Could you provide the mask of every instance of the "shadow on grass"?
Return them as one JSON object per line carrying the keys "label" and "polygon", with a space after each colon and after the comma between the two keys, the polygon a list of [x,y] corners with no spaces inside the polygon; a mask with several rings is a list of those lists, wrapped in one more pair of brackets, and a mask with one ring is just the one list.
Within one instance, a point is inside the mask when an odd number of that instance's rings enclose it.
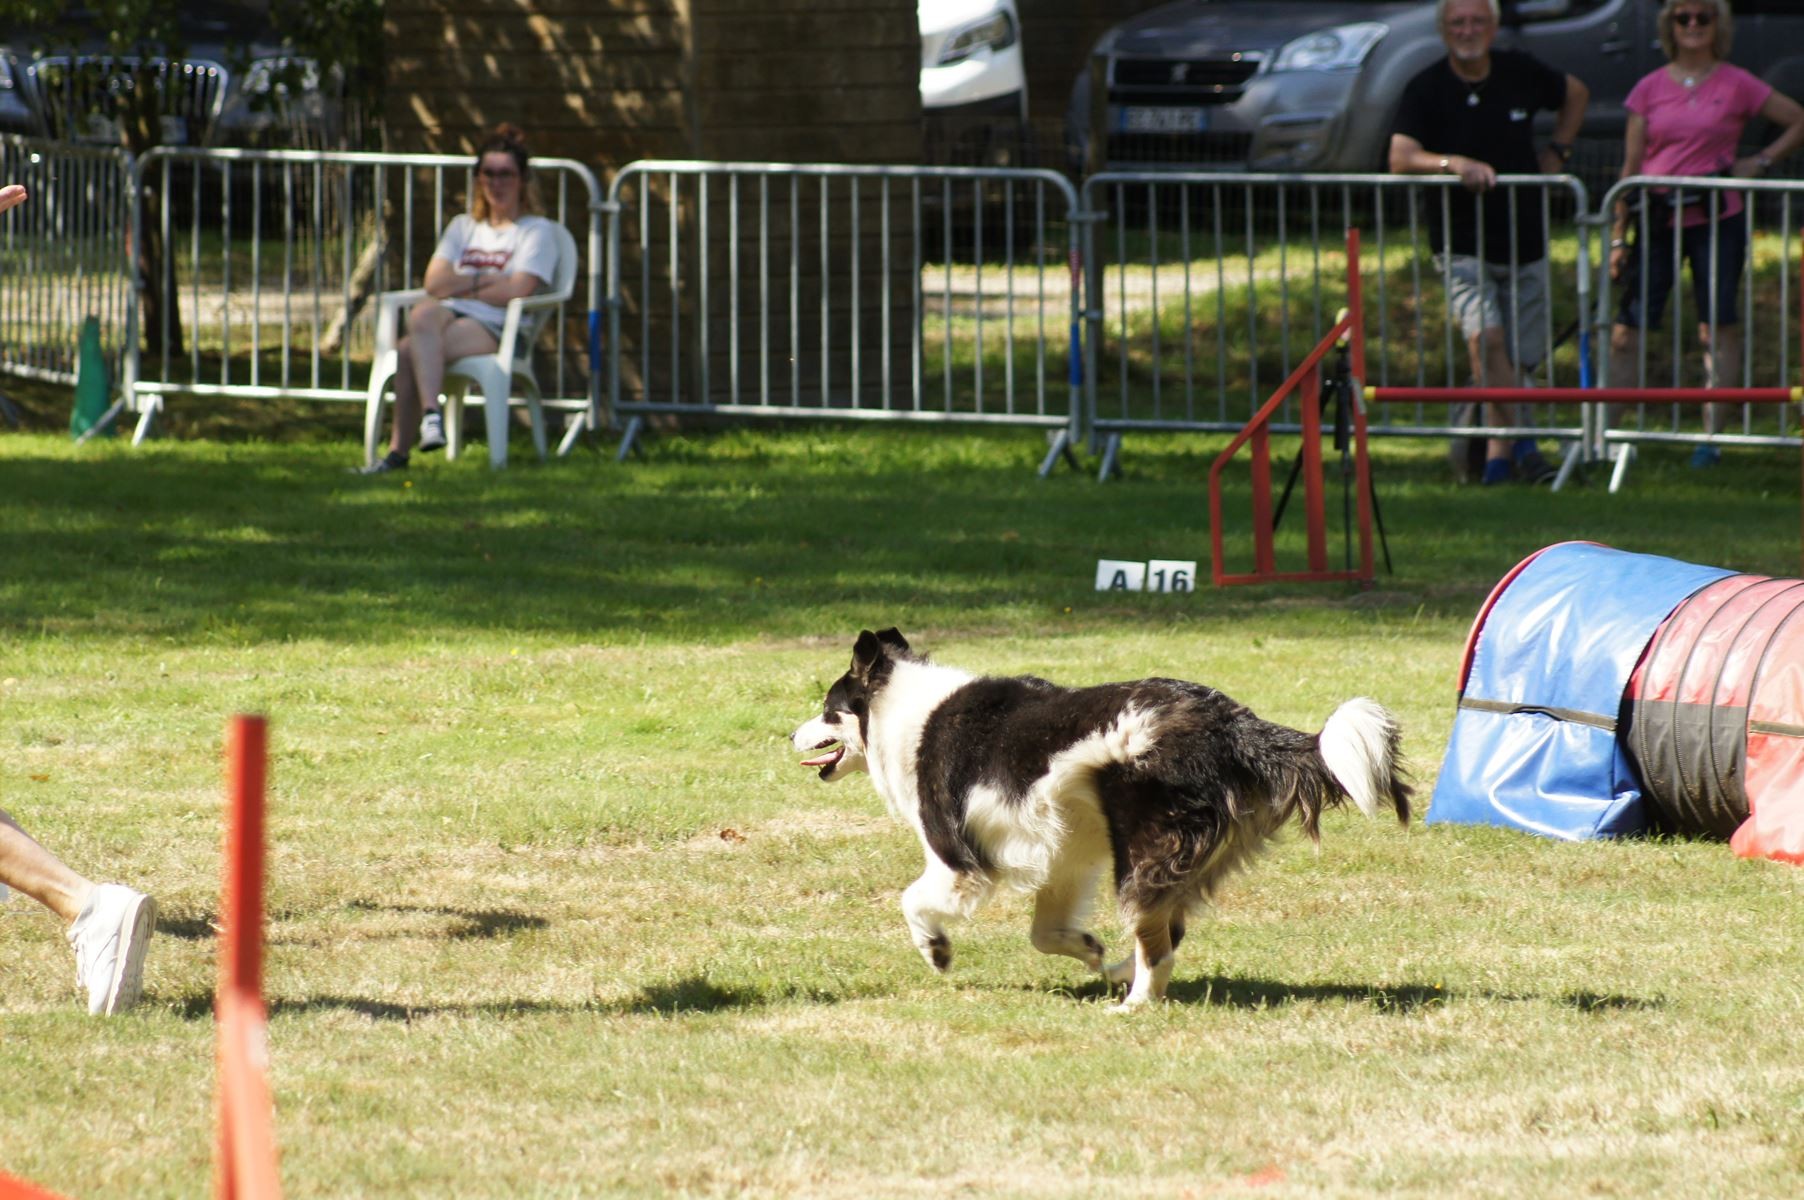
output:
{"label": "shadow on grass", "polygon": [[[353,1013],[374,1021],[409,1023],[421,1019],[444,1016],[504,1019],[518,1017],[611,1011],[611,1006],[595,1003],[565,1003],[531,1000],[501,1000],[481,1002],[408,1004],[365,997],[329,995],[278,997],[268,1003],[267,1012],[270,1017],[303,1015],[335,1011]],[[177,1016],[185,1020],[209,1019],[214,1013],[214,995],[210,992],[193,992],[176,997],[153,997],[152,1002],[161,1001],[168,1004]]]}
{"label": "shadow on grass", "polygon": [[[421,1019],[446,1016],[506,1019],[513,1017],[591,1013],[600,1015],[695,1014],[748,1010],[797,999],[814,1004],[836,1004],[842,997],[819,989],[789,986],[774,989],[718,984],[701,975],[694,975],[644,987],[635,996],[611,1001],[559,1002],[527,999],[411,1004],[366,997],[325,994],[301,997],[277,997],[267,1003],[270,1017],[337,1011],[355,1013],[371,1020],[409,1023]],[[212,992],[190,992],[178,996],[152,997],[150,1002],[167,1004],[179,1017],[187,1021],[212,1017],[215,999]]]}
{"label": "shadow on grass", "polygon": [[[418,937],[456,941],[498,938],[522,931],[542,929],[551,925],[547,918],[520,912],[495,909],[466,909],[447,906],[388,904],[354,899],[345,906],[355,912],[425,915],[450,919],[449,927],[427,931],[411,928],[379,931],[359,930],[356,935],[366,940],[389,938]],[[218,915],[208,912],[188,916],[159,915],[155,928],[157,935],[186,941],[201,941],[218,937]],[[270,913],[272,922],[289,919],[299,914]],[[270,937],[271,944],[289,943],[297,939]]]}
{"label": "shadow on grass", "polygon": [[[354,899],[346,906],[354,911],[428,915],[453,918],[455,923],[434,935],[453,940],[490,939],[525,930],[543,929],[551,924],[546,918],[525,913],[495,909],[473,910],[445,906],[393,904]],[[415,931],[401,930],[388,935],[378,934],[373,936],[412,936]]]}
{"label": "shadow on grass", "polygon": [[637,996],[604,1006],[607,1010],[623,1014],[658,1014],[703,1013],[754,1008],[799,999],[814,1004],[836,1004],[844,997],[836,993],[816,988],[788,985],[774,989],[718,984],[701,975],[693,975],[642,988]]}
{"label": "shadow on grass", "polygon": [[[1275,1008],[1290,1004],[1335,1002],[1364,1004],[1381,1013],[1405,1015],[1465,998],[1550,1003],[1587,1012],[1659,1009],[1665,1000],[1580,991],[1547,996],[1481,990],[1469,992],[1421,983],[1387,986],[1332,984],[1293,984],[1274,980],[1238,978],[1217,975],[1171,981],[1167,991],[1169,1000],[1178,1003],[1251,1010]],[[1101,1000],[1122,992],[1096,980],[1065,991],[1079,1000]]]}
{"label": "shadow on grass", "polygon": [[[72,458],[41,443],[6,448],[10,520],[0,532],[0,630],[54,635],[235,643],[321,637],[361,645],[407,642],[450,629],[534,631],[577,640],[801,635],[883,619],[930,626],[1011,625],[1075,609],[1074,619],[1171,621],[1183,607],[1100,596],[1085,585],[1096,558],[1143,547],[1199,547],[1209,528],[1199,489],[1209,465],[1201,443],[1136,440],[1131,481],[1105,489],[1072,472],[1034,478],[1044,441],[1030,431],[959,432],[787,427],[781,432],[667,438],[645,464],[624,466],[588,457],[494,473],[473,462],[422,462],[401,479],[347,477],[357,446],[185,443]],[[1504,569],[1538,546],[1582,535],[1640,551],[1776,574],[1795,567],[1788,544],[1771,536],[1797,492],[1796,466],[1746,454],[1707,486],[1646,454],[1632,504],[1603,504],[1597,496],[1453,489],[1438,453],[1387,445],[1380,450],[1385,519],[1400,575],[1428,611],[1467,614]],[[1212,592],[1205,620],[1229,622],[1270,612],[1268,588]],[[1240,471],[1227,484],[1231,561],[1243,555],[1251,491]],[[1350,591],[1290,588],[1305,609],[1342,607]]]}
{"label": "shadow on grass", "polygon": [[217,914],[209,913],[193,916],[175,916],[159,912],[155,925],[155,936],[190,941],[198,941],[212,939],[218,936]]}
{"label": "shadow on grass", "polygon": [[[774,989],[717,983],[699,974],[643,987],[636,995],[622,1000],[572,1003],[531,1000],[408,1004],[365,997],[326,995],[275,998],[268,1006],[271,1017],[334,1011],[352,1012],[374,1021],[410,1022],[440,1016],[498,1018],[591,1013],[602,1015],[680,1015],[743,1011],[798,999],[818,1006],[841,1002],[840,994],[790,985]],[[1167,991],[1171,1002],[1249,1010],[1275,1009],[1292,1003],[1327,1002],[1361,1003],[1381,1013],[1404,1015],[1467,998],[1551,1004],[1587,1012],[1642,1011],[1664,1008],[1665,1000],[1581,991],[1549,996],[1484,991],[1462,992],[1426,984],[1375,987],[1333,984],[1288,984],[1273,980],[1212,977],[1174,981]],[[210,993],[191,993],[165,1000],[182,1019],[193,1020],[212,1016],[214,996]],[[1097,980],[1056,992],[1078,1000],[1102,1001],[1120,993]]]}

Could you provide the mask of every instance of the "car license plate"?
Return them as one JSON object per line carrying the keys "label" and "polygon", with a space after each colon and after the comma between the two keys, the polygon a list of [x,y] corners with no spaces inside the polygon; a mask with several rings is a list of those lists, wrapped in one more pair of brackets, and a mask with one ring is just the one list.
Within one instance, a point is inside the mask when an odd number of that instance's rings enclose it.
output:
{"label": "car license plate", "polygon": [[1207,111],[1198,107],[1162,107],[1128,106],[1120,109],[1118,132],[1128,133],[1185,134],[1205,131],[1207,127]]}

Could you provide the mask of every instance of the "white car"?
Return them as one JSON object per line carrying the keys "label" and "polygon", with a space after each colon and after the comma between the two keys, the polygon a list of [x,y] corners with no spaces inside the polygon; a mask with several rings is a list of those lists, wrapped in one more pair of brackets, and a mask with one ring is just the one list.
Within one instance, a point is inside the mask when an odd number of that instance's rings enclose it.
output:
{"label": "white car", "polygon": [[923,108],[929,116],[975,116],[1010,117],[1025,123],[1027,112],[1027,89],[1021,49],[1020,23],[1015,0],[918,0],[918,17],[923,47],[920,87]]}

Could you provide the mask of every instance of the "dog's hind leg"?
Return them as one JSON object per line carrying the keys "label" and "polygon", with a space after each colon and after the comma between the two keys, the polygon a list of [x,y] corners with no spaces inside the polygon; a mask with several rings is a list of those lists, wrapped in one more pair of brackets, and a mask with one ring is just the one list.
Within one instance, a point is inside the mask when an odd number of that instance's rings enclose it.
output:
{"label": "dog's hind leg", "polygon": [[[1135,953],[1130,967],[1132,984],[1128,994],[1111,1012],[1130,1012],[1149,1003],[1163,1000],[1175,959],[1175,940],[1182,937],[1183,923],[1182,916],[1166,910],[1154,913],[1141,914],[1135,923]],[[1110,968],[1111,972],[1128,963]]]}
{"label": "dog's hind leg", "polygon": [[923,874],[905,890],[902,900],[903,912],[915,946],[936,971],[945,972],[951,964],[953,950],[944,926],[948,919],[969,915],[989,892],[988,881],[974,874],[956,872],[930,853]]}
{"label": "dog's hind leg", "polygon": [[1079,960],[1092,970],[1101,970],[1104,948],[1100,940],[1081,927],[1088,914],[1102,868],[1098,865],[1057,872],[1036,894],[1031,933],[1031,944],[1042,953],[1066,955]]}
{"label": "dog's hind leg", "polygon": [[[1108,983],[1112,985],[1131,985],[1136,977],[1136,955],[1131,953],[1119,961],[1102,967],[1101,972]],[[1186,921],[1184,915],[1180,914],[1171,919],[1169,926],[1170,949],[1174,952],[1185,937]]]}

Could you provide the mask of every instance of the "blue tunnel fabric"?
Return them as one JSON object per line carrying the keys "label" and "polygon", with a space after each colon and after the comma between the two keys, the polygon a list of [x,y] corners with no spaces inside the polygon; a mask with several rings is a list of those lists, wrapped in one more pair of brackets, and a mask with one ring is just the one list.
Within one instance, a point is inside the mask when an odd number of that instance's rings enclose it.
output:
{"label": "blue tunnel fabric", "polygon": [[1660,624],[1687,596],[1732,571],[1576,542],[1549,547],[1530,559],[1496,600],[1479,628],[1450,741],[1435,787],[1426,822],[1503,825],[1566,840],[1637,833],[1646,827],[1640,783],[1617,741],[1616,726],[1629,678]]}

